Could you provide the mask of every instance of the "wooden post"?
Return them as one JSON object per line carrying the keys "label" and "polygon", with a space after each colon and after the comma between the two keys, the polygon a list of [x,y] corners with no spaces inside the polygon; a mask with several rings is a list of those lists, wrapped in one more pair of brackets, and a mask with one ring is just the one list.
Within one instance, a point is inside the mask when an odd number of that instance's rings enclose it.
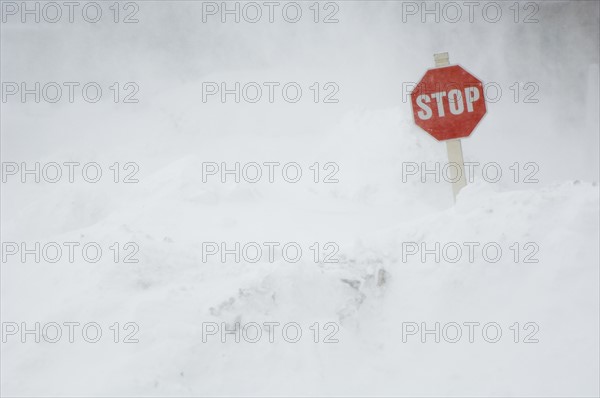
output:
{"label": "wooden post", "polygon": [[[445,140],[446,143],[449,163],[456,164],[457,168],[450,167],[451,173],[450,179],[453,181],[452,184],[454,201],[456,202],[456,198],[461,189],[467,185],[465,173],[463,153],[460,139]],[[449,54],[446,52],[434,54],[435,67],[442,67],[449,66]],[[456,171],[461,175],[457,176]]]}

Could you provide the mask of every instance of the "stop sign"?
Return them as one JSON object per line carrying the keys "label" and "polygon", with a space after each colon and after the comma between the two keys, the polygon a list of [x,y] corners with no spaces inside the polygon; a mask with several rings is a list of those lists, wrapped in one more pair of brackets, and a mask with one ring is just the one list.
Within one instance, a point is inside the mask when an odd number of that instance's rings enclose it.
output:
{"label": "stop sign", "polygon": [[486,107],[482,82],[458,65],[429,69],[411,94],[411,101],[415,123],[439,141],[468,137],[475,128],[486,112]]}

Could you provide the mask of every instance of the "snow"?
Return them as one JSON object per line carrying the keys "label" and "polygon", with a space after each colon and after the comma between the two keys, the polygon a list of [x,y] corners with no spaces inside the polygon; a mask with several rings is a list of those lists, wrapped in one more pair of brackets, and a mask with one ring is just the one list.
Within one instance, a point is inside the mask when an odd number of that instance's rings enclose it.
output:
{"label": "snow", "polygon": [[[233,33],[214,26],[224,43],[234,44],[231,35],[248,34],[236,47],[242,53],[253,39],[263,39],[262,53],[248,55],[248,66],[219,46],[212,50],[215,59],[189,55],[200,71],[189,72],[176,61],[195,44],[183,8],[164,8],[182,18],[181,24],[162,24],[157,10],[149,14],[154,23],[140,29],[148,37],[160,37],[161,32],[187,39],[176,42],[182,49],[166,50],[168,38],[162,37],[153,51],[147,43],[133,64],[124,66],[117,81],[133,76],[143,89],[140,104],[2,104],[2,162],[99,162],[105,175],[101,182],[18,183],[18,177],[2,185],[2,242],[93,242],[100,244],[104,254],[97,264],[63,257],[57,263],[20,261],[18,255],[2,262],[1,273],[1,392],[12,396],[599,396],[599,199],[595,117],[580,118],[565,131],[569,119],[549,83],[556,72],[545,68],[536,77],[544,102],[529,107],[506,100],[488,106],[488,114],[472,137],[462,142],[466,161],[501,164],[504,178],[493,184],[478,172],[454,203],[449,182],[410,177],[403,183],[403,168],[408,162],[433,164],[446,161],[446,148],[414,125],[409,104],[399,101],[400,81],[419,78],[432,61],[434,33],[421,39],[420,49],[405,57],[382,51],[394,30],[385,9],[344,5],[351,27],[339,27],[350,39],[320,29],[303,39],[324,41],[310,48],[286,26],[278,26],[281,37],[237,26]],[[315,81],[337,81],[341,88],[339,104],[290,103],[228,104],[201,102],[202,81],[299,81],[305,88]],[[298,162],[304,174],[299,183],[288,183],[276,172],[274,182],[220,182],[219,175],[203,180],[204,163]],[[511,59],[492,54],[486,62],[450,38],[438,38],[464,66],[503,83],[518,80],[532,67],[517,56],[529,42],[516,49],[506,44],[497,44]],[[222,262],[217,254],[204,259],[203,242],[233,243],[296,242],[303,250],[299,262],[287,262],[278,248],[274,260]],[[103,335],[98,343],[86,342],[78,331],[70,344],[65,326],[59,343],[4,333],[9,322],[27,325],[72,322],[100,324]],[[3,80],[22,79],[8,58],[29,33],[2,25]],[[207,334],[207,325],[232,328],[236,325],[262,324],[262,338],[256,343]],[[463,332],[458,342],[451,344],[452,331],[436,343],[433,335],[407,334],[407,327],[458,324]],[[105,67],[84,60],[59,71],[84,76],[85,66],[105,74],[127,50],[124,44],[114,47]],[[406,252],[411,247],[434,247],[436,243],[464,249],[457,262]],[[113,183],[111,164],[132,163],[139,164],[138,183]],[[121,259],[131,251],[123,246],[130,241],[139,246],[136,263],[115,262],[109,246],[119,243]],[[296,343],[287,342],[280,330],[291,322],[300,325],[303,337]],[[481,250],[489,242],[502,249],[501,259],[492,263]],[[538,164],[537,183],[523,183],[526,162]],[[322,183],[328,161],[338,165],[337,183]],[[503,25],[481,30],[482,42],[513,28]],[[497,343],[487,341],[495,332],[483,335],[482,327],[494,322],[503,332]],[[339,247],[335,263],[323,261],[328,241]],[[109,38],[121,33],[135,42],[125,26],[112,33],[99,27],[98,37]],[[136,343],[125,343],[128,321],[137,324]],[[359,22],[361,10],[369,12],[372,38]],[[584,54],[585,42],[574,55],[591,64],[598,59]],[[470,343],[465,322],[479,323]],[[516,183],[510,167],[519,161],[522,175]],[[321,261],[314,261],[311,244],[319,242]],[[66,43],[97,40],[87,32],[82,40],[72,36]],[[267,322],[279,322],[270,343]],[[319,183],[312,182],[315,161],[321,169]],[[38,65],[27,66],[34,76],[46,76]],[[300,46],[285,56],[286,39]],[[327,60],[327,43],[341,46]],[[470,260],[465,244],[478,243]],[[119,322],[119,343],[109,327]],[[469,31],[462,24],[456,33],[462,38]],[[315,322],[320,330],[318,343],[313,341]],[[164,78],[171,67],[180,77]],[[415,33],[427,32],[424,25],[416,24]],[[511,327],[518,321],[518,343]],[[564,68],[575,68],[572,60],[564,60]],[[573,82],[552,82],[561,89]],[[517,58],[515,71],[505,65]],[[579,38],[581,32],[574,28],[570,38]],[[520,260],[514,260],[516,242]]]}

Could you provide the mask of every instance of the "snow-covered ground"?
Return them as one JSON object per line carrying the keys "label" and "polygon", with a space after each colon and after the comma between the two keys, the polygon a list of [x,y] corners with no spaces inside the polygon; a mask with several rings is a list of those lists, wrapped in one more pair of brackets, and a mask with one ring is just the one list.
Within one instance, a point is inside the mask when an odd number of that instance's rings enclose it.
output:
{"label": "snow-covered ground", "polygon": [[[337,2],[339,23],[326,25],[304,19],[299,23],[202,23],[201,2],[139,2],[139,24],[1,24],[2,82],[97,81],[109,94],[96,104],[6,101],[1,108],[3,180],[1,211],[1,394],[9,396],[599,396],[600,314],[598,144],[598,2],[558,2],[539,6],[538,24],[515,23],[507,2],[502,22],[421,23],[415,15],[402,22],[402,2]],[[450,183],[408,172],[446,162],[446,148],[414,125],[410,105],[403,98],[403,82],[416,82],[433,63],[433,52],[450,51],[450,59],[504,90],[501,100],[488,103],[488,113],[472,137],[462,141],[466,161],[476,165],[473,180],[453,202]],[[202,99],[203,82],[297,82],[303,89],[302,100],[250,103]],[[64,176],[56,183],[11,174],[10,167],[59,164]],[[263,174],[259,182],[234,181],[233,176],[207,173],[224,163],[247,168],[251,180],[258,164]],[[113,103],[110,84],[137,82],[139,103]],[[336,83],[338,103],[313,103],[312,83]],[[95,161],[104,173],[98,183],[85,182],[80,168]],[[503,173],[497,182],[481,170],[486,164]],[[70,184],[64,162],[80,162]],[[230,251],[223,260],[221,243],[229,250],[240,244],[240,261]],[[38,243],[41,261],[22,251]],[[537,102],[523,102],[531,87],[535,83]],[[286,182],[298,167],[303,172],[299,182]],[[103,251],[98,263],[85,258],[95,256],[95,246]],[[523,1],[519,18],[531,11]],[[312,17],[309,3],[301,3],[306,15]],[[289,174],[282,175],[283,165],[294,164]],[[62,257],[52,263],[57,247],[62,249]],[[77,322],[70,343],[69,322]],[[272,183],[267,170],[275,163]],[[254,261],[257,246],[263,255]]]}

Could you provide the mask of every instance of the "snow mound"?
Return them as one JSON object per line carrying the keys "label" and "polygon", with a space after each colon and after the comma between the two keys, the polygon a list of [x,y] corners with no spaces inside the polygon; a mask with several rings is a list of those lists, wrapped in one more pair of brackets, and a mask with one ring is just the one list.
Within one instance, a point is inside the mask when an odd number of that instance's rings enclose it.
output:
{"label": "snow mound", "polygon": [[[3,308],[4,319],[93,320],[107,328],[112,322],[134,320],[139,326],[140,343],[128,345],[75,343],[76,349],[56,350],[53,345],[4,344],[2,356],[11,367],[2,367],[5,392],[56,394],[74,394],[86,387],[91,394],[109,395],[113,392],[150,395],[278,394],[397,394],[442,395],[455,393],[468,385],[473,395],[486,395],[503,388],[505,394],[563,395],[577,387],[580,395],[595,394],[598,386],[587,384],[597,372],[598,256],[597,249],[599,207],[598,186],[581,182],[570,182],[543,188],[503,192],[488,184],[473,184],[462,191],[454,207],[349,239],[340,244],[339,263],[314,262],[306,256],[295,264],[279,259],[254,263],[202,261],[201,234],[183,239],[176,233],[132,227],[125,222],[117,227],[109,220],[75,232],[108,244],[113,240],[139,242],[141,260],[135,264],[115,264],[105,260],[101,264],[3,265],[3,279],[12,281],[2,287],[5,297],[31,297]],[[420,334],[405,336],[403,328],[412,323],[430,328],[455,322],[498,323],[504,336],[498,343],[488,343],[477,333],[472,344],[465,335],[457,343],[420,341]],[[204,336],[203,323],[235,330],[256,322],[263,332],[258,343],[234,342],[235,332],[222,344],[220,334]],[[304,336],[298,343],[286,342],[277,332],[269,343],[267,322],[298,323]],[[197,196],[175,177],[177,168],[164,176],[180,188],[163,190],[167,202],[176,191],[182,204]],[[433,255],[407,254],[407,250],[425,243],[429,249],[450,244],[438,263]],[[133,218],[159,216],[160,198],[151,206],[141,205]],[[480,249],[489,242],[502,249],[502,257],[494,263]],[[23,367],[29,367],[30,376],[45,383],[31,384],[17,376]],[[472,259],[465,253],[464,242],[479,242]],[[535,323],[537,344],[522,343]],[[517,321],[522,329],[517,344],[510,328]],[[98,371],[114,382],[110,385],[96,382]],[[214,197],[230,197],[226,187],[219,187]],[[313,342],[315,321],[320,325],[319,343]],[[463,256],[454,262],[456,246],[463,246]],[[506,379],[514,380],[518,390],[506,389]],[[336,216],[324,213],[318,216],[335,222]],[[332,332],[337,343],[322,342]],[[514,245],[519,247],[519,258],[516,262]],[[199,207],[214,206],[209,200]],[[47,297],[42,303],[33,297]]]}

